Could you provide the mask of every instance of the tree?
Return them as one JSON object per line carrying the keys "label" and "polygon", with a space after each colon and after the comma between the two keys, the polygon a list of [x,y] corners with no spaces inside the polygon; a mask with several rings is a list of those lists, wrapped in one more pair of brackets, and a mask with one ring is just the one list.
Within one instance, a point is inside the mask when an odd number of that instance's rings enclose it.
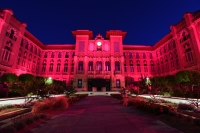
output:
{"label": "tree", "polygon": [[176,82],[178,82],[178,84],[179,82],[181,89],[183,85],[184,86],[188,88],[190,93],[190,98],[192,95],[192,90],[194,85],[197,86],[199,86],[200,84],[200,73],[198,71],[190,70],[182,70],[184,71],[180,71],[176,73],[175,78]]}
{"label": "tree", "polygon": [[10,86],[9,88],[10,84],[12,84],[18,81],[18,76],[16,74],[10,73],[5,73],[0,77],[0,81],[2,82],[6,82],[6,83],[8,87],[6,93],[6,97],[8,97],[8,93],[10,90]]}
{"label": "tree", "polygon": [[6,73],[2,75],[0,79],[2,82],[7,82],[8,83],[13,82],[17,82],[18,80],[18,76],[16,74],[10,73]]}

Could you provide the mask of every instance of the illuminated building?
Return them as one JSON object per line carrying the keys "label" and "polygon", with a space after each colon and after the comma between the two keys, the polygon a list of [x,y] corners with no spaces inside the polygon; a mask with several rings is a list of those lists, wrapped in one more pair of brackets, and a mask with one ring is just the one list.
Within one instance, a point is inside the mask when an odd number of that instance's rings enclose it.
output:
{"label": "illuminated building", "polygon": [[162,76],[174,74],[178,71],[187,69],[200,71],[200,11],[192,13],[185,13],[182,20],[176,24],[170,26],[171,31],[153,46],[129,45],[123,44],[123,40],[126,34],[127,33],[120,30],[111,30],[106,32],[106,36],[105,38],[99,35],[93,37],[92,31],[86,30],[81,30],[71,31],[76,41],[76,44],[53,44],[45,45],[41,42],[28,31],[26,29],[26,24],[22,23],[13,16],[13,12],[10,10],[0,10],[0,72],[1,74],[9,72],[19,75],[23,73],[28,73],[39,76],[48,77],[52,77],[53,79],[62,80],[72,84],[78,91],[110,91],[117,90],[130,84],[139,81],[143,77],[150,77],[160,75]]}

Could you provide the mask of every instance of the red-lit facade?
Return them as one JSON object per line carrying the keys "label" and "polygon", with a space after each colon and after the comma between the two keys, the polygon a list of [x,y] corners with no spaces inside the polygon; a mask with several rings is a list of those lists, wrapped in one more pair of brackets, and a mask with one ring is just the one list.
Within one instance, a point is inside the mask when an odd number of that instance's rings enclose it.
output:
{"label": "red-lit facade", "polygon": [[79,91],[110,91],[117,90],[125,86],[131,82],[139,81],[143,77],[150,77],[160,75],[162,76],[167,75],[174,74],[178,71],[186,69],[200,71],[200,11],[192,13],[185,13],[182,20],[176,24],[170,26],[171,31],[153,46],[129,45],[123,44],[123,40],[126,34],[127,33],[120,30],[111,30],[106,32],[106,36],[105,38],[100,35],[93,37],[92,31],[86,30],[81,30],[71,31],[76,41],[76,44],[53,44],[45,45],[41,42],[28,31],[26,29],[26,24],[21,22],[14,17],[12,10],[0,10],[0,74],[10,72],[15,73],[18,75],[25,73],[29,73],[34,75],[46,77],[51,77],[54,79],[66,81],[66,83],[70,83]]}

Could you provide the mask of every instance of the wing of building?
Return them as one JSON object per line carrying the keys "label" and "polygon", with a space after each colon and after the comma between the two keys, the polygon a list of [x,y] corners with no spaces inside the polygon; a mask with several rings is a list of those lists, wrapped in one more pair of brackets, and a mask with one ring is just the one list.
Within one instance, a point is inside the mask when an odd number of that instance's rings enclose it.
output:
{"label": "wing of building", "polygon": [[161,76],[174,74],[178,71],[186,69],[200,71],[200,11],[189,13],[185,13],[182,20],[176,24],[170,26],[171,31],[153,46],[128,45],[123,44],[123,40],[127,33],[120,30],[111,30],[106,32],[106,36],[105,38],[100,35],[93,37],[93,32],[88,30],[81,30],[71,31],[76,41],[76,44],[65,44],[59,45],[57,44],[45,45],[27,30],[26,29],[26,24],[21,22],[15,18],[12,11],[5,9],[6,10],[0,9],[0,74],[7,73],[14,73],[18,75],[25,73],[29,73],[34,75],[46,77],[51,77],[54,79],[66,81],[66,83],[70,83],[79,91],[110,91],[117,90],[120,88],[125,87],[129,84],[139,81],[140,79],[159,75]]}

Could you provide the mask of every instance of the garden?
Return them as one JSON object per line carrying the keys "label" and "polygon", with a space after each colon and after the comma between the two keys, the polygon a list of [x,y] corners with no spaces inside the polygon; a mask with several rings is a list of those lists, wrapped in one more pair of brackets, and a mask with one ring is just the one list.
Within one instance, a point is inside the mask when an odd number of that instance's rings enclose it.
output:
{"label": "garden", "polygon": [[[156,76],[151,78],[143,77],[142,76],[141,81],[136,84],[131,84],[126,88],[122,89],[121,94],[112,94],[112,96],[120,100],[124,106],[130,106],[134,108],[142,111],[157,118],[171,126],[176,128],[181,131],[190,133],[191,132],[200,132],[200,111],[199,102],[200,80],[200,73],[196,71],[185,70],[179,72],[174,75],[170,75],[162,77],[160,76]],[[164,99],[184,99],[187,103],[174,103]],[[149,96],[148,98],[144,97],[144,94]]]}
{"label": "garden", "polygon": [[[57,114],[65,110],[74,103],[82,99],[88,95],[86,94],[76,94],[73,88],[70,84],[66,84],[62,81],[57,81],[50,78],[36,77],[30,74],[23,74],[19,76],[14,74],[8,73],[2,76],[0,80],[4,84],[4,91],[1,95],[1,98],[9,98],[22,97],[25,99],[23,104],[14,104],[0,105],[0,133],[15,133],[13,132],[19,133],[26,132],[52,117]],[[5,90],[6,86],[6,92]]]}

